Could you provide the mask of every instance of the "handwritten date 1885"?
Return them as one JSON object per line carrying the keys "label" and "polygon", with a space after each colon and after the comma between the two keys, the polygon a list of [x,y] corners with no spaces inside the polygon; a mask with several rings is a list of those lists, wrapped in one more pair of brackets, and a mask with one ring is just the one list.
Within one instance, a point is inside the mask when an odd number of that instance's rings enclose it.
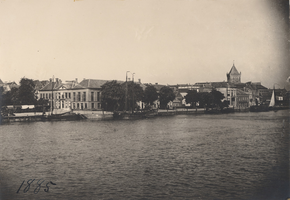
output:
{"label": "handwritten date 1885", "polygon": [[[37,194],[39,191],[41,187],[41,184],[45,182],[45,180],[41,179],[40,179],[37,181],[37,185],[35,189],[34,190],[34,194]],[[27,181],[27,185],[24,189],[23,192],[25,193],[29,191],[30,187],[30,185],[36,180],[34,179],[30,179]],[[50,186],[49,184],[53,185],[57,185],[51,181],[48,181],[46,184],[44,191],[47,192],[49,191],[49,186]],[[20,186],[16,193],[20,193],[19,192],[25,181],[25,179]]]}

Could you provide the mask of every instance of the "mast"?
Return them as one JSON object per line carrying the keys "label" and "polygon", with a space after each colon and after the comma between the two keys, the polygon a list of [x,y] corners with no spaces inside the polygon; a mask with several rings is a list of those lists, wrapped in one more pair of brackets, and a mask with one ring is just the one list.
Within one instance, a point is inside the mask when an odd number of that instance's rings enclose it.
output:
{"label": "mast", "polygon": [[53,113],[53,95],[54,81],[54,77],[53,75],[52,82],[52,92],[51,90],[52,94],[51,97],[52,95],[51,106],[51,116]]}
{"label": "mast", "polygon": [[129,71],[126,72],[126,77],[125,90],[125,111],[127,111],[127,98],[128,92],[127,79],[127,74]]}
{"label": "mast", "polygon": [[134,100],[134,74],[136,73],[133,73],[132,76],[132,113],[134,113],[134,105],[135,107]]}

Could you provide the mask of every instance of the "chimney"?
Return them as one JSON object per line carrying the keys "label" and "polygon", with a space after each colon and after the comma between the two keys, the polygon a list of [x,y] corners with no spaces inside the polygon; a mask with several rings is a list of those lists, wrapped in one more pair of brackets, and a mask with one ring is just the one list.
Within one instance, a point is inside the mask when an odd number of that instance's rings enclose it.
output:
{"label": "chimney", "polygon": [[50,78],[49,80],[50,84],[52,82],[52,78]]}
{"label": "chimney", "polygon": [[76,78],[75,77],[75,82],[78,83],[78,79]]}
{"label": "chimney", "polygon": [[60,82],[59,81],[58,77],[57,79],[56,77],[56,83]]}
{"label": "chimney", "polygon": [[141,79],[138,79],[138,82],[141,83]]}
{"label": "chimney", "polygon": [[130,78],[127,78],[128,81],[130,81]]}
{"label": "chimney", "polygon": [[155,85],[158,85],[158,83],[155,83]]}

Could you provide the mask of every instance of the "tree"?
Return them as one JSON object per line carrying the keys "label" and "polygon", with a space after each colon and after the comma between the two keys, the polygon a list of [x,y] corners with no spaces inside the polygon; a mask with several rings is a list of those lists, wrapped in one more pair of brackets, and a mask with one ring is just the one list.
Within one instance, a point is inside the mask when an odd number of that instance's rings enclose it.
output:
{"label": "tree", "polygon": [[[136,106],[136,102],[142,100],[144,95],[144,92],[141,86],[138,84],[134,82],[127,82],[127,87],[128,91],[127,96],[127,103],[128,109],[133,111],[134,110]],[[126,83],[125,81],[122,85],[124,92],[126,89]]]}
{"label": "tree", "polygon": [[197,108],[196,105],[196,104],[200,99],[200,97],[199,92],[198,94],[196,90],[190,90],[187,92],[187,96],[186,94],[185,99],[187,104],[191,104],[193,106]]}
{"label": "tree", "polygon": [[200,96],[199,100],[199,104],[200,106],[205,108],[207,111],[211,106],[211,104],[213,100],[213,97],[211,93],[205,92],[203,92],[199,94]]}
{"label": "tree", "polygon": [[173,91],[170,87],[166,86],[165,86],[161,88],[159,94],[160,107],[162,108],[166,108],[168,103],[169,102],[174,100],[175,99],[175,95]]}
{"label": "tree", "polygon": [[226,103],[223,103],[221,100],[225,98],[223,94],[220,92],[214,89],[209,93],[205,92],[204,92],[199,95],[201,95],[200,100],[200,105],[201,105],[206,108],[207,111],[210,108],[221,108],[226,107]]}
{"label": "tree", "polygon": [[32,79],[22,78],[20,82],[20,86],[18,90],[18,94],[19,102],[20,104],[25,105],[23,104],[33,105],[35,104],[37,100],[36,101],[35,90],[35,85]]}
{"label": "tree", "polygon": [[151,105],[155,102],[154,101],[158,99],[158,95],[157,91],[155,87],[151,85],[149,85],[145,88],[144,95],[144,101],[147,105]]}
{"label": "tree", "polygon": [[106,110],[114,111],[118,110],[122,110],[124,106],[125,93],[124,89],[121,84],[117,83],[116,79],[112,81],[108,82],[101,86],[101,97],[102,107]]}
{"label": "tree", "polygon": [[225,109],[223,108],[228,108],[229,104],[229,101],[225,100],[223,102],[222,101],[220,106],[221,110]]}
{"label": "tree", "polygon": [[212,95],[212,106],[218,108],[224,107],[222,106],[222,102],[221,100],[225,98],[224,94],[219,91],[218,91],[214,89],[213,89],[210,94]]}
{"label": "tree", "polygon": [[4,93],[3,91],[3,98],[2,96],[3,100],[2,98],[3,105],[15,105],[20,104],[19,93],[19,89],[17,88],[12,88],[11,90]]}

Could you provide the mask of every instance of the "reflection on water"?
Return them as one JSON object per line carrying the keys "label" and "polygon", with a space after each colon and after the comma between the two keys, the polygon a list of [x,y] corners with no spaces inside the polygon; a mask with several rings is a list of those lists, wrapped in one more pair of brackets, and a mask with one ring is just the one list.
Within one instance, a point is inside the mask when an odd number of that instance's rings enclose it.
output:
{"label": "reflection on water", "polygon": [[[289,180],[289,109],[284,111],[260,113],[239,113],[219,115],[184,115],[132,121],[94,121],[17,123],[0,126],[0,162],[1,198],[6,199],[264,199],[284,199],[288,196]],[[28,192],[22,193],[29,179],[35,179]],[[38,179],[45,180],[38,193],[34,194]],[[49,180],[57,185],[50,185],[49,192],[45,192],[46,184]],[[24,179],[24,184],[18,193],[16,193]]]}

